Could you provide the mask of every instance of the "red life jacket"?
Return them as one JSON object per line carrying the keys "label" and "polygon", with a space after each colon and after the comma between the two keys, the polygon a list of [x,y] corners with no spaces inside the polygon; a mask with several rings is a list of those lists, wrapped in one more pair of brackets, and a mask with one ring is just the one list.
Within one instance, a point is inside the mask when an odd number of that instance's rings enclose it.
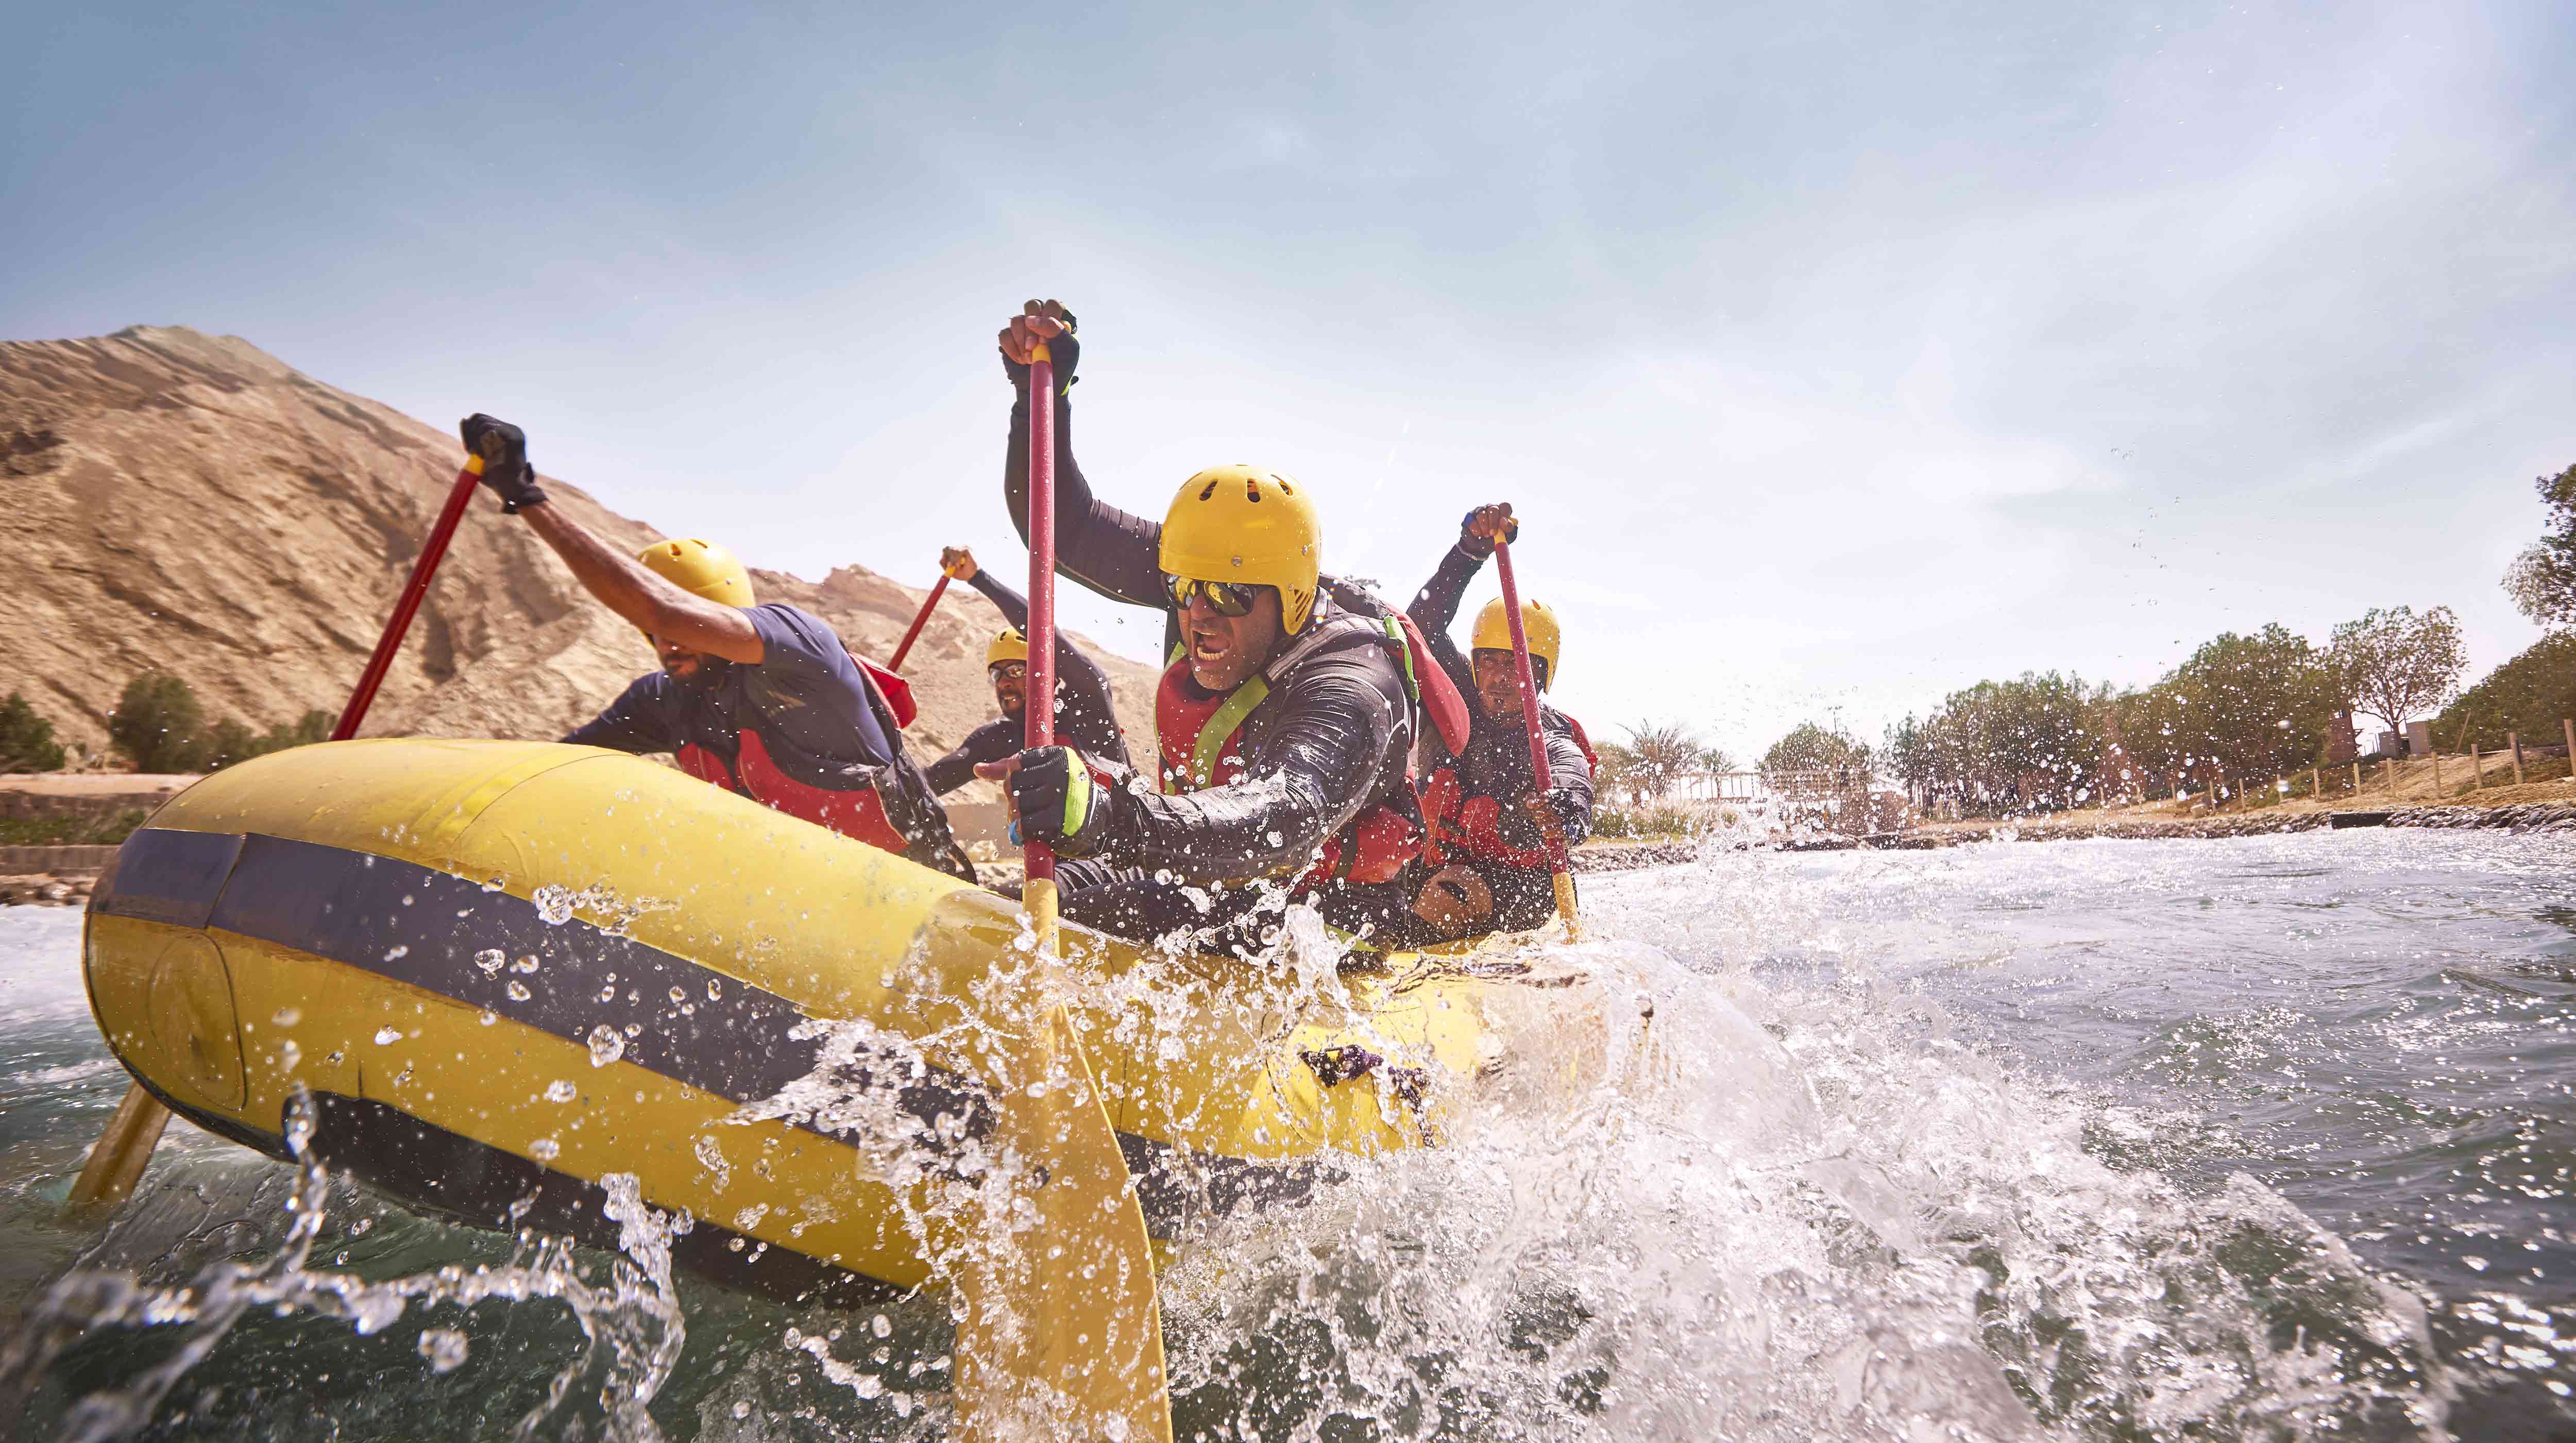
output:
{"label": "red life jacket", "polygon": [[[1515,846],[1506,840],[1501,829],[1504,800],[1488,795],[1467,795],[1454,764],[1436,768],[1424,787],[1421,799],[1429,834],[1422,848],[1423,859],[1437,866],[1453,853],[1535,871],[1553,868],[1553,858],[1543,843],[1535,847]],[[1579,721],[1564,717],[1588,763],[1597,771],[1599,759]]]}
{"label": "red life jacket", "polygon": [[[1284,676],[1328,638],[1356,627],[1378,635],[1374,639],[1400,649],[1418,714],[1428,709],[1447,737],[1453,721],[1438,701],[1425,705],[1417,678],[1425,674],[1446,681],[1445,674],[1428,657],[1409,623],[1398,618],[1382,623],[1345,612],[1324,619],[1262,672],[1223,695],[1201,695],[1189,684],[1186,658],[1176,658],[1163,674],[1155,702],[1162,791],[1180,793],[1238,782],[1244,778],[1243,724],[1270,693],[1272,678]],[[1299,890],[1311,890],[1338,876],[1362,884],[1390,881],[1421,849],[1422,834],[1414,819],[1401,809],[1381,803],[1363,810],[1349,825],[1323,843],[1318,860],[1292,884]],[[1463,721],[1463,704],[1450,688],[1445,703]]]}
{"label": "red life jacket", "polygon": [[845,791],[822,788],[793,779],[778,767],[755,729],[745,728],[738,733],[738,759],[730,765],[719,753],[694,743],[682,746],[675,756],[681,768],[695,777],[859,841],[904,856],[908,842],[891,823],[875,786]]}
{"label": "red life jacket", "polygon": [[853,651],[847,651],[853,662],[875,687],[893,715],[898,728],[908,728],[917,717],[917,704],[908,681],[901,675]]}

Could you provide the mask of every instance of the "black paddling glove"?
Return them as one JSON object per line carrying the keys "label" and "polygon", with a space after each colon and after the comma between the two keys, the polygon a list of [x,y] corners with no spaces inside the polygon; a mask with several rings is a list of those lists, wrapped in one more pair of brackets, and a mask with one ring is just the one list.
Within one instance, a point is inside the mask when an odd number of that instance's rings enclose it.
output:
{"label": "black paddling glove", "polygon": [[[1491,556],[1494,543],[1470,531],[1476,512],[1472,509],[1462,517],[1458,546],[1463,553],[1480,560]],[[1518,522],[1515,516],[1506,520],[1503,539],[1508,543],[1517,543]]]}
{"label": "black paddling glove", "polygon": [[[1047,340],[1057,390],[1060,395],[1073,384],[1080,352],[1075,315],[1069,312],[1061,318],[1066,334]],[[1014,386],[1023,390],[1027,387],[1030,367],[1013,361],[1004,353],[1002,359],[1006,373]]]}
{"label": "black paddling glove", "polygon": [[500,498],[503,512],[514,514],[524,506],[543,503],[548,499],[527,459],[525,434],[519,427],[478,412],[459,423],[464,447],[485,462],[480,481]]}
{"label": "black paddling glove", "polygon": [[1580,834],[1588,824],[1588,803],[1566,788],[1552,788],[1543,794],[1547,805],[1556,815],[1570,837]]}
{"label": "black paddling glove", "polygon": [[1115,788],[1099,784],[1074,750],[1060,745],[1022,750],[1018,755],[1018,767],[1008,782],[1016,819],[1011,830],[1014,842],[1040,842],[1061,857],[1078,858],[1091,856],[1109,835],[1119,794]]}

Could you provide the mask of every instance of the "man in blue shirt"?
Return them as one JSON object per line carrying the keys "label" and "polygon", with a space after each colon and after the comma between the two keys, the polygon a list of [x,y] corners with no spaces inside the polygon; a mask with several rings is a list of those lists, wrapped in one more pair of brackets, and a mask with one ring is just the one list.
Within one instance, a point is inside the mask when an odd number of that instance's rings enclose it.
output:
{"label": "man in blue shirt", "polygon": [[479,413],[460,425],[466,447],[486,460],[483,482],[557,554],[589,593],[644,632],[661,658],[661,670],[638,679],[598,717],[563,740],[636,753],[669,751],[691,775],[848,836],[972,881],[974,869],[956,844],[926,777],[902,748],[899,726],[882,693],[824,620],[789,604],[755,604],[747,570],[728,551],[698,539],[659,540],[632,559],[546,502],[518,428]]}

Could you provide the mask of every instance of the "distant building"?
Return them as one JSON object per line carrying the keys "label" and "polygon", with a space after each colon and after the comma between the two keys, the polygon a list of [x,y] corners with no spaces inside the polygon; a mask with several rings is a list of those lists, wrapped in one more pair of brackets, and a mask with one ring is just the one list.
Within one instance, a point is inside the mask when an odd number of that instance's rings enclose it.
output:
{"label": "distant building", "polygon": [[2358,733],[2352,713],[2347,710],[2335,712],[2329,727],[2327,760],[2331,764],[2349,764],[2360,756]]}
{"label": "distant building", "polygon": [[2407,723],[2406,728],[2407,755],[2418,758],[2433,755],[2434,747],[2430,721],[2420,720]]}

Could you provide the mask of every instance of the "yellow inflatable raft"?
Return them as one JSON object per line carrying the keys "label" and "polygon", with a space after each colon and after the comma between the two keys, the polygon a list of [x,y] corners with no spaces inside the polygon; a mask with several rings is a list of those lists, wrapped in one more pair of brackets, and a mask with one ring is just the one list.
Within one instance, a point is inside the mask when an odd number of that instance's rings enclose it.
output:
{"label": "yellow inflatable raft", "polygon": [[[319,1155],[400,1197],[483,1226],[534,1227],[604,1240],[599,1179],[632,1173],[646,1202],[699,1220],[673,1247],[676,1264],[718,1281],[780,1297],[853,1304],[928,1277],[920,1220],[955,1174],[941,1164],[992,1126],[978,1031],[1032,1002],[1067,1006],[1155,1237],[1169,1240],[1199,1217],[1295,1200],[1333,1156],[1425,1145],[1501,1058],[1496,1039],[1541,1016],[1561,1039],[1579,981],[1492,956],[1318,977],[1212,958],[1166,958],[1068,926],[1063,972],[1031,970],[1023,914],[1004,899],[630,756],[561,744],[375,739],[295,749],[215,773],[167,805],[124,845],[89,909],[84,961],[92,1006],[117,1057],[163,1103],[209,1130],[279,1155],[287,1103],[300,1084],[315,1098]],[[1024,998],[1044,977],[1060,996]]]}

